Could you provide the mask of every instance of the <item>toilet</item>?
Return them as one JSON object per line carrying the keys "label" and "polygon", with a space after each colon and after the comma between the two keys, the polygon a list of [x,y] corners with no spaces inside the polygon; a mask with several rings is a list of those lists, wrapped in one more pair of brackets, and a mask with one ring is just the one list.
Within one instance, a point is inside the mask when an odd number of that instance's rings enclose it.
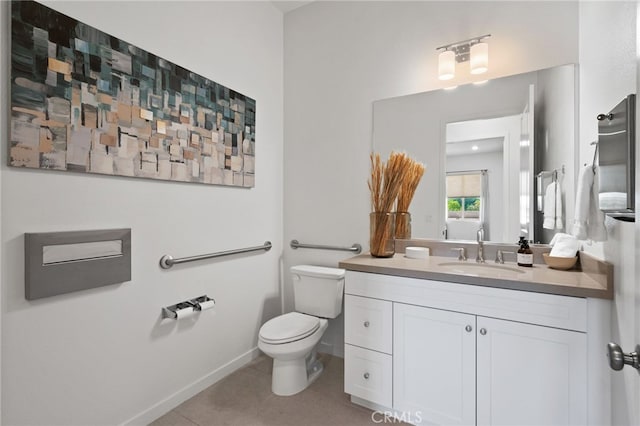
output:
{"label": "toilet", "polygon": [[300,392],[310,385],[321,373],[323,369],[322,363],[316,359],[316,347],[328,326],[328,319],[335,318],[341,314],[344,288],[345,269],[306,265],[299,265],[291,268],[293,283],[295,311],[274,318],[266,322],[260,329],[258,347],[267,355],[273,358],[272,389],[274,394],[284,396],[293,395]]}

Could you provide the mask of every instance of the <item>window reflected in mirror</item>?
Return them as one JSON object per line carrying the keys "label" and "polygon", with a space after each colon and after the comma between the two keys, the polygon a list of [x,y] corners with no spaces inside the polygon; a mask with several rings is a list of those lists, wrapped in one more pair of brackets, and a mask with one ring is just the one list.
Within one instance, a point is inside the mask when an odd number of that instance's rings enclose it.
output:
{"label": "window reflected in mirror", "polygon": [[447,219],[460,219],[471,220],[478,222],[480,218],[480,211],[482,195],[481,175],[480,171],[461,174],[455,173],[447,173]]}

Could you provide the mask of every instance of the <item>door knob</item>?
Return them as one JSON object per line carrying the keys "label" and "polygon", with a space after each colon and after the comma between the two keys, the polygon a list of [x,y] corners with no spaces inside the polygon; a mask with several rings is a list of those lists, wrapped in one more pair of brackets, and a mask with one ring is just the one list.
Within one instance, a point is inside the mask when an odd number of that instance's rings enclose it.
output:
{"label": "door knob", "polygon": [[608,351],[609,364],[612,369],[617,371],[622,370],[625,365],[630,365],[635,368],[640,372],[640,345],[636,345],[635,351],[628,354],[624,353],[619,345],[612,342],[607,345]]}

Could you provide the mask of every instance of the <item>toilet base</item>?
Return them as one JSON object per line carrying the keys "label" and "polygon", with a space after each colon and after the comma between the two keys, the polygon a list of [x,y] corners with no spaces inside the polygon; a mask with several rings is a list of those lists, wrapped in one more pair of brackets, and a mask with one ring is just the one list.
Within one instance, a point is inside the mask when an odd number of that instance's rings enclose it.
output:
{"label": "toilet base", "polygon": [[274,359],[272,377],[272,392],[277,395],[282,396],[290,396],[298,393],[304,390],[318,378],[323,371],[324,367],[320,360],[317,359],[315,349],[308,357],[289,360]]}

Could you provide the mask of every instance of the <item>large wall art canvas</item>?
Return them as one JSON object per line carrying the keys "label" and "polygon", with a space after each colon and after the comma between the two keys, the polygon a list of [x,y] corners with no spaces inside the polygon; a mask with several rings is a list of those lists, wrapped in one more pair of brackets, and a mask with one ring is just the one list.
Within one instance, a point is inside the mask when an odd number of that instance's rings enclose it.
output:
{"label": "large wall art canvas", "polygon": [[[12,166],[214,184],[253,187],[255,182],[255,100],[108,34],[35,2],[12,1],[11,102],[11,138],[8,163]],[[199,40],[194,40],[194,49],[200,49]]]}

